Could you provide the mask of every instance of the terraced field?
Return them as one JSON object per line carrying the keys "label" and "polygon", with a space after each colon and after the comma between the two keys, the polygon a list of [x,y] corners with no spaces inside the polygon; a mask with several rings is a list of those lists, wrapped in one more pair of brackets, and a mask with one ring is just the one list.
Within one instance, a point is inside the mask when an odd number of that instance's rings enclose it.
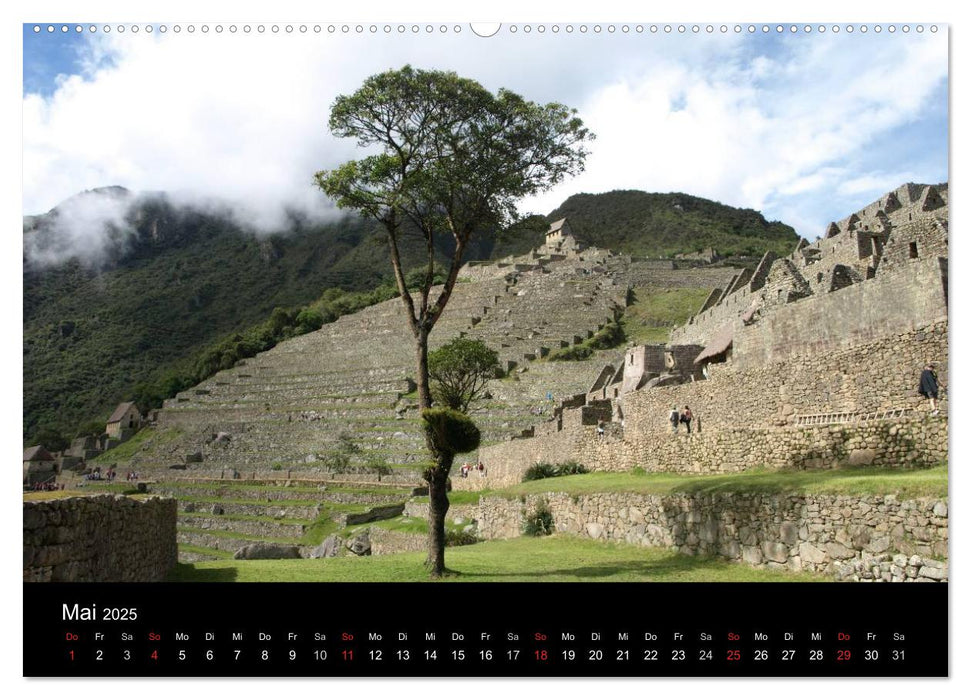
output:
{"label": "terraced field", "polygon": [[[415,489],[422,486],[421,473],[429,458],[419,428],[415,395],[413,341],[399,306],[397,298],[368,308],[246,360],[166,402],[155,425],[143,429],[134,439],[98,457],[102,468],[112,464],[120,475],[134,470],[152,492],[175,497],[179,502],[178,535],[182,562],[228,558],[240,548],[260,541],[298,546],[306,556],[331,534],[353,538],[368,522],[375,554],[415,550],[424,547],[425,521],[400,511]],[[489,383],[485,399],[472,408],[486,445],[514,436],[551,414],[555,402],[586,390],[603,366],[623,350],[602,351],[581,362],[550,362],[545,359],[553,350],[581,343],[620,315],[627,301],[630,258],[592,249],[573,259],[533,257],[528,264],[499,266],[474,280],[459,283],[430,340],[433,348],[460,336],[480,339],[498,352],[506,375]],[[448,529],[451,544],[465,544],[473,535],[457,509]]]}
{"label": "terraced field", "polygon": [[[289,340],[220,374],[166,402],[155,427],[139,436],[137,446],[124,445],[101,456],[99,462],[116,464],[118,472],[137,471],[142,478],[169,479],[176,467],[188,476],[326,478],[335,473],[353,473],[406,486],[418,484],[427,455],[418,425],[413,376],[413,343],[396,298],[340,319],[318,331]],[[541,359],[555,349],[584,341],[622,312],[627,287],[620,282],[626,258],[594,251],[589,259],[551,262],[544,266],[477,282],[459,283],[431,339],[433,348],[461,335],[481,339],[497,351],[509,375],[487,387],[492,397],[475,408],[474,417],[487,444],[508,438],[535,423],[551,402],[586,389],[599,359],[570,363],[548,363]]]}

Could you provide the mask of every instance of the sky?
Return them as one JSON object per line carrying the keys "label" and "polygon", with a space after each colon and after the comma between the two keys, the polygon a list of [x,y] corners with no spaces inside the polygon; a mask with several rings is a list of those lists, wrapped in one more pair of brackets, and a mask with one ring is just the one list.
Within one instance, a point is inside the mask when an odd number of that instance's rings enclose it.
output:
{"label": "sky", "polygon": [[[174,25],[133,32],[74,30],[23,27],[23,213],[43,213],[81,190],[116,184],[135,191],[167,191],[185,203],[229,202],[241,222],[266,232],[281,224],[289,207],[326,219],[336,212],[312,183],[313,173],[361,155],[353,142],[332,138],[326,127],[329,107],[338,95],[352,92],[371,74],[404,65],[453,70],[494,90],[504,86],[536,102],[558,101],[573,108],[596,135],[584,173],[521,203],[522,212],[548,213],[573,193],[628,189],[687,193],[761,211],[770,220],[783,220],[808,239],[821,235],[829,221],[841,219],[906,181],[939,183],[948,179],[947,31],[884,31],[816,32],[747,30],[677,32],[621,27],[552,32],[552,25],[504,25],[492,38],[480,38],[464,26],[434,24],[433,30],[363,25],[363,32],[293,27],[244,33],[242,27],[174,32]],[[90,217],[79,217],[86,225],[71,233],[84,246]]]}

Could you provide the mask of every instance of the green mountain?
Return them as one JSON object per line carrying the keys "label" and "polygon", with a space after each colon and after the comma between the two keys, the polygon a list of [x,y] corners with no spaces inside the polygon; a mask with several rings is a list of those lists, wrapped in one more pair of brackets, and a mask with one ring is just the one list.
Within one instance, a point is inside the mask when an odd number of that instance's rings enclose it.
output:
{"label": "green mountain", "polygon": [[[294,212],[281,232],[258,236],[242,229],[228,211],[177,206],[164,194],[135,195],[121,188],[104,188],[77,195],[45,215],[25,217],[23,278],[24,440],[29,445],[56,432],[70,438],[81,425],[103,421],[118,402],[132,399],[138,384],[164,385],[173,373],[179,373],[206,352],[211,365],[214,353],[254,336],[253,327],[265,322],[275,325],[274,337],[280,338],[279,314],[267,322],[275,308],[296,309],[323,300],[341,310],[345,304],[336,291],[363,292],[391,282],[391,271],[381,226],[355,217],[317,224]],[[547,217],[532,216],[505,231],[476,238],[466,259],[487,259],[522,253],[541,243],[549,221],[568,216],[576,233],[588,243],[641,256],[657,256],[714,246],[719,252],[758,255],[768,248],[788,253],[797,239],[790,226],[766,222],[758,212],[736,209],[688,195],[627,192],[572,196]],[[402,248],[406,270],[420,266],[425,254],[417,236]],[[105,206],[117,212],[97,231],[84,219],[88,211],[104,212]],[[452,251],[446,239],[436,254],[444,262]],[[368,300],[359,294],[347,310]]]}
{"label": "green mountain", "polygon": [[499,238],[493,257],[523,253],[542,243],[546,223],[567,217],[575,236],[585,243],[640,257],[668,257],[677,253],[699,251],[709,246],[725,257],[759,257],[770,249],[781,255],[790,255],[799,239],[793,228],[780,222],[769,222],[756,210],[735,208],[709,200],[681,193],[649,193],[632,190],[618,190],[600,194],[579,194],[571,196],[545,218],[536,217],[523,223],[519,235]]}
{"label": "green mountain", "polygon": [[[52,264],[50,258],[64,252],[64,219],[78,209],[70,201],[42,216],[25,217],[23,278],[24,440],[31,443],[44,428],[71,436],[79,424],[104,419],[118,402],[131,398],[134,384],[159,378],[173,366],[221,338],[266,320],[275,307],[294,308],[313,302],[327,289],[369,290],[392,279],[381,225],[351,217],[327,224],[312,224],[294,215],[286,232],[258,237],[242,230],[227,213],[209,213],[173,205],[163,194],[136,198],[117,187],[77,195],[132,199],[121,221],[108,224],[104,238],[109,242],[96,258],[83,255]],[[424,254],[417,240],[404,250],[405,269],[419,265]],[[451,252],[446,244],[439,256],[443,261]]]}

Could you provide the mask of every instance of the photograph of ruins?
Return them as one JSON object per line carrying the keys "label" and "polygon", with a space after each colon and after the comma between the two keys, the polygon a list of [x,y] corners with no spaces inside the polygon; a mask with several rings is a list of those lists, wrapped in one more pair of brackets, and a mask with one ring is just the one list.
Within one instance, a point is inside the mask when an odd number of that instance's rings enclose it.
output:
{"label": "photograph of ruins", "polygon": [[[655,36],[631,27],[610,36],[507,33],[493,40],[455,32],[390,46],[379,37],[336,37],[361,53],[366,40],[382,47],[358,66],[311,35],[284,37],[335,74],[310,92],[283,70],[266,83],[265,108],[245,109],[245,86],[231,82],[223,96],[174,88],[168,99],[224,100],[163,109],[173,144],[192,141],[192,148],[145,146],[150,128],[120,126],[135,113],[96,111],[85,90],[108,94],[158,66],[200,79],[245,55],[254,36],[207,36],[228,53],[201,70],[199,47],[173,35],[98,38],[97,51],[115,57],[92,72],[77,71],[50,41],[95,42],[87,35],[50,38],[25,25],[24,398],[24,581],[865,581],[934,583],[948,580],[948,301],[947,44],[944,36],[759,36]],[[919,76],[891,109],[860,85],[882,79],[897,60]],[[117,129],[120,155],[73,150],[78,134],[58,113],[100,135]],[[833,106],[834,115],[819,115],[817,99],[839,85],[860,98]],[[498,49],[504,58],[480,71],[475,57]],[[580,69],[595,54],[598,76]],[[469,55],[446,63],[460,45]]]}

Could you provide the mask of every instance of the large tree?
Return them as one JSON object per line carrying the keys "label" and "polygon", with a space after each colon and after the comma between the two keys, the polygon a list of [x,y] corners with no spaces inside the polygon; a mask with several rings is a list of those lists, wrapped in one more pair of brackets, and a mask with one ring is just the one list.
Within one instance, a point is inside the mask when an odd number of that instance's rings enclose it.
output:
{"label": "large tree", "polygon": [[[521,198],[546,190],[582,170],[587,153],[584,143],[593,138],[573,110],[557,103],[538,105],[502,88],[495,95],[475,81],[450,72],[420,70],[408,66],[369,77],[355,93],[338,97],[330,110],[329,128],[337,137],[352,138],[370,154],[316,174],[316,183],[337,205],[381,222],[387,233],[391,261],[404,313],[415,340],[417,382],[420,409],[429,409],[432,403],[428,371],[428,338],[451,296],[469,240],[476,231],[495,230],[517,219],[516,204]],[[426,439],[437,465],[423,472],[430,492],[430,531],[441,530],[448,507],[446,487],[450,465],[441,460],[441,445]],[[401,261],[402,237],[406,231],[415,231],[422,237],[427,255],[422,283],[409,291]],[[434,290],[437,244],[449,239],[453,247],[444,284]],[[435,578],[444,572],[444,544],[430,537],[428,567]]]}

